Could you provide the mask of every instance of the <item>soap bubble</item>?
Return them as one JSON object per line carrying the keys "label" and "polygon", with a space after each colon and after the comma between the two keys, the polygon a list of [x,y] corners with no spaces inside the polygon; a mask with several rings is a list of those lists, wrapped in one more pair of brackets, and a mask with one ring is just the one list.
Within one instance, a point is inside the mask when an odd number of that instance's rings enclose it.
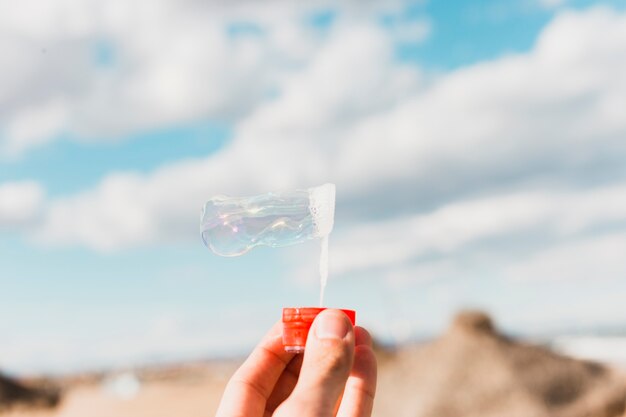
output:
{"label": "soap bubble", "polygon": [[299,243],[310,239],[326,237],[331,232],[334,220],[335,190],[334,184],[325,184],[318,187],[287,192],[271,193],[249,197],[241,197],[215,196],[205,203],[201,218],[201,234],[205,245],[215,253],[222,256],[238,256],[259,245],[278,247]]}

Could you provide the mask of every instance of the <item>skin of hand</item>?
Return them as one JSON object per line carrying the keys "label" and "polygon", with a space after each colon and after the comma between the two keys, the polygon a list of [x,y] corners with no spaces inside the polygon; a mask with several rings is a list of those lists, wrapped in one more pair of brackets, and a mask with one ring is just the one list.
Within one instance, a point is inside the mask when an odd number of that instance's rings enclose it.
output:
{"label": "skin of hand", "polygon": [[282,343],[282,324],[277,322],[229,381],[224,392],[216,417],[371,417],[376,387],[377,371],[376,359],[372,349],[372,340],[368,332],[360,327],[353,327],[346,315],[339,310],[327,309],[318,315],[311,326],[304,355],[297,355],[285,352]]}

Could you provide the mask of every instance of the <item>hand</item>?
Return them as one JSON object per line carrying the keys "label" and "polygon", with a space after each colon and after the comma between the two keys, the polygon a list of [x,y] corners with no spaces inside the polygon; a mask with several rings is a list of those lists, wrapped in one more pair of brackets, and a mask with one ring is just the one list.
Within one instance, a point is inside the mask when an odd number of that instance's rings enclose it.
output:
{"label": "hand", "polygon": [[366,330],[360,327],[353,327],[346,315],[339,310],[328,309],[321,312],[312,324],[304,356],[284,352],[281,338],[282,327],[279,322],[272,328],[230,380],[223,395],[216,417],[371,417],[376,385],[377,367],[370,336]]}

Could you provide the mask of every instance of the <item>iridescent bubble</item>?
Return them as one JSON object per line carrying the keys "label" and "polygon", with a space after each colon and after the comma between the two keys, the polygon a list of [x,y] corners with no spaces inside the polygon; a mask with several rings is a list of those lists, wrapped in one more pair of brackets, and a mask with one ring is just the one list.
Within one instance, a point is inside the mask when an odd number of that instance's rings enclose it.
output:
{"label": "iridescent bubble", "polygon": [[332,231],[334,219],[335,193],[335,184],[325,184],[310,189],[276,193],[270,193],[249,197],[215,196],[205,203],[201,218],[201,232],[204,244],[215,253],[222,256],[237,256],[245,253],[255,246],[262,245],[278,247],[299,243],[310,239],[326,237]]}

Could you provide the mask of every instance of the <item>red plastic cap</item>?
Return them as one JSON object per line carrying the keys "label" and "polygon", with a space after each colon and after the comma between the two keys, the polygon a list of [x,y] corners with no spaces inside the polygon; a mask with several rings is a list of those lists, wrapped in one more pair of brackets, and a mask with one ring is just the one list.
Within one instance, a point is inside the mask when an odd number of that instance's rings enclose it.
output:
{"label": "red plastic cap", "polygon": [[[282,339],[285,351],[296,353],[300,353],[304,351],[310,327],[315,318],[319,313],[328,308],[312,307],[297,307],[295,308],[283,308],[282,323],[283,321],[283,332]],[[356,312],[352,310],[341,309],[348,317],[354,326],[356,322]]]}

